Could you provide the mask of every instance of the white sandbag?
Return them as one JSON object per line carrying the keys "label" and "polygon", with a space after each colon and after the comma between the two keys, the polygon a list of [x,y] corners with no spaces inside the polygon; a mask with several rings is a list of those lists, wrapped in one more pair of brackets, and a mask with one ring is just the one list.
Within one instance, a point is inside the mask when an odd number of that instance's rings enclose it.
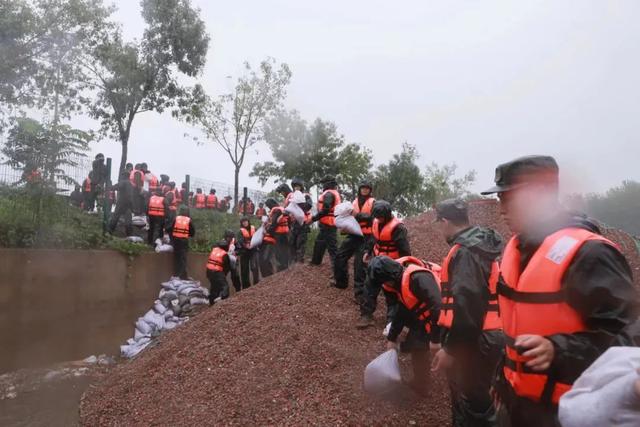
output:
{"label": "white sandbag", "polygon": [[136,226],[143,227],[147,225],[147,221],[146,216],[141,216],[133,216],[132,221],[132,225]]}
{"label": "white sandbag", "polygon": [[126,241],[133,243],[144,243],[144,239],[142,237],[136,236],[128,236],[127,238],[126,236]]}
{"label": "white sandbag", "polygon": [[392,397],[399,389],[402,385],[401,375],[397,351],[395,350],[388,350],[369,363],[366,368],[364,374],[364,387],[366,392],[381,397]]}
{"label": "white sandbag", "polygon": [[353,216],[349,215],[345,216],[336,216],[335,221],[336,227],[340,230],[349,234],[363,236],[361,228],[359,224]]}
{"label": "white sandbag", "polygon": [[190,299],[190,303],[193,307],[193,305],[206,305],[209,303],[208,298],[198,297],[193,297]]}
{"label": "white sandbag", "polygon": [[164,315],[167,309],[159,300],[158,300],[157,299],[154,305],[154,310],[157,314]]}
{"label": "white sandbag", "polygon": [[261,226],[254,234],[251,239],[250,246],[251,250],[261,245],[263,241],[264,235],[264,226]]}
{"label": "white sandbag", "polygon": [[134,336],[132,342],[132,343],[137,341],[144,337],[146,337],[150,336],[149,334],[145,334],[138,330],[139,329],[134,329]]}
{"label": "white sandbag", "polygon": [[294,191],[291,198],[290,199],[290,203],[294,203],[297,204],[302,203],[306,203],[306,199],[304,194],[300,191],[295,190],[297,191]]}
{"label": "white sandbag", "polygon": [[335,206],[334,211],[335,216],[351,216],[353,211],[353,204],[350,202],[343,202]]}
{"label": "white sandbag", "polygon": [[559,418],[563,427],[605,426],[631,427],[640,425],[640,397],[635,393],[634,384],[640,377],[637,371],[640,366],[640,348],[632,347],[611,347],[596,360],[575,382],[571,390],[562,396],[559,403]]}
{"label": "white sandbag", "polygon": [[265,215],[261,217],[261,221],[263,224],[267,223],[269,218],[269,217]]}
{"label": "white sandbag", "polygon": [[141,334],[146,335],[150,335],[152,331],[152,327],[146,322],[141,318],[139,318],[135,325],[135,327]]}
{"label": "white sandbag", "polygon": [[235,269],[237,261],[237,257],[236,256],[231,254],[232,253],[227,253],[228,256],[230,264],[230,268],[231,270]]}
{"label": "white sandbag", "polygon": [[305,215],[303,210],[295,203],[289,203],[285,209],[284,208],[284,212],[288,213],[290,216],[294,218],[299,225],[301,225],[304,223]]}
{"label": "white sandbag", "polygon": [[174,250],[172,245],[168,244],[162,244],[156,246],[155,251],[157,253],[172,253],[173,251]]}

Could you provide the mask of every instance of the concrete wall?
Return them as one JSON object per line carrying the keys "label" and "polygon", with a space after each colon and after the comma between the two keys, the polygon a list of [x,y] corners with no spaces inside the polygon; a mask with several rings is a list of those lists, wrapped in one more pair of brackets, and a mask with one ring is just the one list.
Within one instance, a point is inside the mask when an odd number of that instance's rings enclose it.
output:
{"label": "concrete wall", "polygon": [[[160,289],[160,284],[172,275],[172,254],[146,253],[132,259],[118,252],[113,251],[0,249],[0,373],[20,368],[45,365],[54,362],[80,359],[92,354],[118,354],[120,345],[133,335],[135,320],[150,308]],[[202,254],[189,254],[189,274],[208,288],[205,273],[206,256]]]}

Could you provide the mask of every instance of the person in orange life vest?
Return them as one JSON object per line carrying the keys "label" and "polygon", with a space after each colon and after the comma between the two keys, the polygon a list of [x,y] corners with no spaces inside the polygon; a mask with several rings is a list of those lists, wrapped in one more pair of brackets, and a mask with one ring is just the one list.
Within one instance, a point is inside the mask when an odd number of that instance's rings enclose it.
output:
{"label": "person in orange life vest", "polygon": [[347,289],[349,279],[348,266],[349,258],[354,257],[354,299],[359,305],[362,301],[364,290],[364,283],[366,279],[366,266],[363,261],[367,245],[371,246],[371,240],[373,239],[371,227],[373,220],[372,214],[373,204],[375,200],[372,195],[372,186],[370,182],[366,181],[359,184],[357,196],[353,203],[353,214],[355,218],[359,223],[363,233],[363,236],[349,234],[343,241],[336,256],[334,274],[335,282],[332,284],[339,289]]}
{"label": "person in orange life vest", "polygon": [[213,305],[217,300],[225,298],[222,296],[225,289],[228,289],[227,275],[231,269],[231,262],[228,251],[229,251],[229,242],[226,240],[221,240],[215,245],[210,254],[207,261],[207,277],[210,283],[209,305]]}
{"label": "person in orange life vest", "polygon": [[207,209],[217,209],[218,203],[218,202],[215,189],[210,189],[210,192],[206,197],[205,205]]}
{"label": "person in orange life vest", "polygon": [[[241,292],[241,284],[237,266],[237,248],[235,238],[235,233],[231,230],[226,230],[224,234],[224,240],[228,242],[229,248],[228,252],[230,259],[230,269],[229,271],[231,278],[232,283],[236,292]],[[230,290],[228,284],[226,285],[221,294],[222,299],[227,299],[230,295]]]}
{"label": "person in orange life vest", "polygon": [[172,223],[176,216],[178,210],[179,204],[179,199],[177,195],[178,193],[175,187],[175,182],[171,181],[166,184],[168,189],[164,195],[165,199],[168,205],[169,209],[165,214],[165,224],[169,224]]}
{"label": "person in orange life vest", "polygon": [[[375,200],[372,210],[373,221],[372,228],[373,238],[366,249],[363,258],[363,262],[367,263],[372,256],[384,255],[394,259],[411,255],[411,251],[406,227],[393,214],[391,205],[387,201],[381,200]],[[360,306],[361,317],[355,327],[362,329],[373,326],[373,314],[377,306],[377,297],[382,289],[384,293],[387,309],[387,323],[391,322],[398,306],[396,295],[385,290],[376,283],[366,279],[363,296]]]}
{"label": "person in orange life vest", "polygon": [[133,234],[132,219],[132,207],[133,187],[129,179],[129,173],[123,170],[120,175],[118,183],[114,185],[111,189],[117,191],[117,196],[115,208],[111,216],[108,229],[109,234],[113,234],[118,224],[120,217],[124,217],[124,222],[126,235],[129,236]]}
{"label": "person in orange life vest", "polygon": [[161,238],[164,230],[166,214],[169,210],[169,204],[163,195],[160,188],[157,188],[154,194],[150,198],[148,204],[148,211],[147,211],[149,222],[148,239],[148,244],[153,246],[156,239]]}
{"label": "person in orange life vest", "polygon": [[[268,198],[265,203],[269,210],[269,219],[265,226],[265,234],[261,251],[262,259],[262,264],[265,265],[267,276],[270,268],[266,265],[271,263],[271,260],[275,258],[277,271],[282,271],[288,268],[289,256],[289,243],[288,239],[289,229],[289,218],[280,205],[272,198]],[[266,277],[264,272],[262,276]]]}
{"label": "person in orange life vest", "polygon": [[77,207],[81,207],[83,203],[83,198],[81,190],[81,186],[76,184],[74,190],[70,195],[69,197],[70,203],[71,205]]}
{"label": "person in orange life vest", "polygon": [[190,216],[188,207],[182,206],[179,211],[179,215],[165,228],[170,237],[174,250],[174,276],[184,280],[188,279],[187,266],[187,255],[189,248],[189,239],[195,235],[195,228]]}
{"label": "person in orange life vest", "polygon": [[190,207],[195,207],[195,196],[193,191],[190,191],[188,195],[188,201],[186,204]]}
{"label": "person in orange life vest", "polygon": [[[291,186],[294,191],[299,191],[305,195],[305,202],[297,204],[305,214],[305,222],[301,225],[296,221],[291,222],[290,240],[291,260],[293,262],[303,263],[306,250],[306,245],[308,238],[312,216],[311,211],[313,204],[311,197],[308,193],[305,192],[305,184],[300,178],[293,178],[291,181]],[[288,200],[285,200],[284,208],[288,205]],[[289,198],[294,194],[290,193]]]}
{"label": "person in orange life vest", "polygon": [[505,247],[500,265],[501,277],[498,286],[499,309],[506,341],[505,356],[498,370],[497,382],[494,386],[498,403],[498,415],[501,425],[524,426],[558,426],[557,405],[560,397],[571,388],[572,383],[611,345],[613,337],[636,318],[638,292],[634,288],[630,267],[617,246],[603,237],[595,223],[587,218],[564,210],[558,201],[559,169],[554,158],[547,156],[527,156],[498,166],[495,175],[496,186],[482,194],[498,194],[502,214],[513,235]]}
{"label": "person in orange life vest", "polygon": [[95,207],[95,201],[92,182],[93,176],[93,170],[88,175],[83,182],[82,189],[83,198],[84,202],[83,206],[86,211],[93,211]]}
{"label": "person in orange life vest", "polygon": [[232,198],[232,197],[228,195],[223,198],[224,199],[219,200],[218,205],[218,209],[220,212],[227,213],[229,209]]}
{"label": "person in orange life vest", "polygon": [[[376,256],[371,259],[368,266],[368,278],[376,286],[383,287],[390,292],[395,293],[400,302],[397,312],[394,316],[386,338],[388,349],[398,349],[402,352],[410,353],[413,367],[413,379],[411,384],[415,390],[422,394],[428,390],[429,380],[429,349],[439,348],[440,334],[438,323],[442,299],[440,291],[438,274],[433,272],[430,265],[412,257],[400,258],[395,260],[385,256]],[[398,347],[397,341],[405,326],[410,330]]]}
{"label": "person in orange life vest", "polygon": [[335,257],[337,253],[337,232],[334,213],[335,206],[341,202],[341,198],[337,188],[337,183],[335,177],[327,174],[320,182],[322,186],[323,192],[318,200],[318,211],[312,218],[312,222],[319,221],[319,233],[315,242],[311,262],[312,265],[320,265],[324,257],[325,250],[329,252],[332,268],[335,262]]}
{"label": "person in orange life vest", "polygon": [[196,193],[194,197],[194,205],[196,209],[205,209],[206,205],[206,197],[203,193],[201,188],[196,188]]}
{"label": "person in orange life vest", "polygon": [[258,257],[258,248],[250,248],[251,239],[255,233],[256,230],[254,226],[250,224],[249,217],[243,216],[240,221],[240,229],[236,236],[236,252],[240,259],[240,275],[242,288],[245,289],[251,286],[250,271],[253,278],[253,283],[254,285],[258,283],[260,279]]}
{"label": "person in orange life vest", "polygon": [[169,192],[169,181],[170,177],[169,176],[165,174],[161,174],[160,177],[160,181],[159,185],[163,195],[167,193],[168,190]]}
{"label": "person in orange life vest", "polygon": [[244,216],[250,216],[254,214],[255,210],[255,205],[251,198],[249,196],[247,199],[247,204],[246,204]]}
{"label": "person in orange life vest", "polygon": [[142,164],[136,164],[134,168],[130,173],[129,178],[133,188],[133,211],[134,215],[142,215],[144,212],[144,173],[142,169]]}
{"label": "person in orange life vest", "polygon": [[264,203],[260,202],[258,206],[258,208],[255,213],[255,216],[259,218],[259,219],[267,215],[267,212],[264,206]]}
{"label": "person in orange life vest", "polygon": [[447,376],[451,395],[452,425],[456,426],[495,425],[495,410],[490,394],[493,376],[504,346],[504,337],[501,331],[501,321],[499,316],[496,289],[499,273],[497,260],[504,246],[502,237],[495,231],[487,228],[470,225],[467,204],[460,199],[450,199],[437,203],[435,225],[451,248],[442,265],[441,278],[441,289],[443,301],[439,322],[442,332],[442,347],[432,360],[432,371],[443,371]]}

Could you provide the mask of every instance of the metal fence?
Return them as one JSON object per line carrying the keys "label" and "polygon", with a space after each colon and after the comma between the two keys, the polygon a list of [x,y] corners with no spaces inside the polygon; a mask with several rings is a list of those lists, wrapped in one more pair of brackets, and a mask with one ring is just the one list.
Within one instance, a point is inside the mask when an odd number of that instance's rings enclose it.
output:
{"label": "metal fence", "polygon": [[[204,194],[209,194],[211,189],[216,189],[216,195],[220,198],[224,198],[225,196],[229,196],[233,197],[234,187],[232,184],[227,184],[219,182],[213,181],[198,177],[190,176],[190,191],[196,192],[199,187]],[[257,206],[259,202],[264,202],[267,197],[267,193],[259,190],[247,188],[247,195],[255,204]],[[241,200],[244,195],[243,191],[244,187],[239,187],[239,200]]]}

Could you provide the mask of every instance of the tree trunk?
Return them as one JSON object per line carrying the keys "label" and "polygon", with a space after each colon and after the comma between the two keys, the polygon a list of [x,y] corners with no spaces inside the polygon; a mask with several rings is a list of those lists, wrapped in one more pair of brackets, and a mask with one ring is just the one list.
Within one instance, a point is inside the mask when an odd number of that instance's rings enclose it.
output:
{"label": "tree trunk", "polygon": [[239,185],[239,177],[240,167],[236,165],[234,173],[234,210],[236,206],[238,206]]}
{"label": "tree trunk", "polygon": [[119,181],[121,172],[125,170],[125,168],[127,161],[128,141],[128,137],[126,140],[124,139],[121,140],[121,160],[117,178]]}

